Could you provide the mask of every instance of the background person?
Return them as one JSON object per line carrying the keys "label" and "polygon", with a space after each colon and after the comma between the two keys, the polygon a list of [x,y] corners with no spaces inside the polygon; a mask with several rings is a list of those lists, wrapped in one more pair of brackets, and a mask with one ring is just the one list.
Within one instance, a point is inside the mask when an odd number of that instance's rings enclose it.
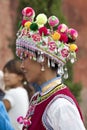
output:
{"label": "background person", "polygon": [[29,100],[28,93],[24,87],[24,84],[25,78],[24,74],[20,68],[20,62],[15,59],[11,59],[13,60],[8,61],[5,65],[3,69],[4,75],[4,79],[6,90],[7,90],[5,95],[3,99],[4,104],[8,112],[11,122],[14,127],[15,130],[21,130],[21,126],[17,123],[17,118],[21,113],[24,116],[28,109],[29,104]]}

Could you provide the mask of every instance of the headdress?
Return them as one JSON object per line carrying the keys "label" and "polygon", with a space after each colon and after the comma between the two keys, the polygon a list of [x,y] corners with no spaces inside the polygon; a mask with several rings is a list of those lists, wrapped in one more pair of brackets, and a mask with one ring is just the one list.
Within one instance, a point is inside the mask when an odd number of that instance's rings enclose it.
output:
{"label": "headdress", "polygon": [[[22,11],[23,18],[22,20],[20,29],[18,30],[16,44],[16,55],[22,59],[28,55],[29,54],[31,58],[38,61],[39,62],[43,62],[45,55],[48,59],[48,66],[55,66],[55,63],[58,64],[58,68],[64,68],[64,66],[69,60],[73,63],[76,59],[76,52],[78,48],[75,42],[78,36],[78,32],[75,29],[71,28],[67,28],[69,27],[65,24],[59,24],[59,19],[55,16],[50,16],[48,19],[46,15],[42,13],[36,16],[36,19],[35,16],[35,11],[30,7],[25,7]],[[39,58],[36,57],[36,53],[37,53]],[[63,72],[63,69],[61,69],[58,71],[62,70]],[[51,63],[49,61],[50,59]],[[47,23],[47,27],[46,25]],[[63,73],[62,71],[61,73]],[[65,70],[66,72],[66,69]]]}

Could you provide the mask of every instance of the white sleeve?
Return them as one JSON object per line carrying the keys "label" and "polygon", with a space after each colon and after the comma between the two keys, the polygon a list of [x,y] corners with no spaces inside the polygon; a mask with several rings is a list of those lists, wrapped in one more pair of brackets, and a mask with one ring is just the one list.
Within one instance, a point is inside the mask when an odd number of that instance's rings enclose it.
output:
{"label": "white sleeve", "polygon": [[48,124],[51,126],[52,130],[86,130],[83,123],[81,119],[78,111],[75,105],[70,102],[67,100],[63,98],[60,98],[56,100],[52,103],[47,111],[46,115]]}
{"label": "white sleeve", "polygon": [[13,89],[9,90],[8,90],[5,95],[3,99],[5,99],[9,101],[12,108],[14,106],[15,102],[14,95],[13,97],[14,93],[14,89],[12,90]]}

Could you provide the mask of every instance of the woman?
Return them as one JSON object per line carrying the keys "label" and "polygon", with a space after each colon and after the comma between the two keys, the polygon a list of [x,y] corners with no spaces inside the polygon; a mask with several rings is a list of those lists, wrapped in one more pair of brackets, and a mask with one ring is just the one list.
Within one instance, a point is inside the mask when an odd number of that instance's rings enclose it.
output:
{"label": "woman", "polygon": [[9,61],[5,64],[5,65],[3,69],[4,74],[4,78],[5,86],[6,90],[7,90],[5,95],[3,99],[4,104],[7,110],[11,121],[13,125],[15,130],[21,130],[21,126],[17,123],[17,118],[21,113],[24,116],[28,109],[29,103],[29,98],[28,93],[25,88],[26,85],[28,86],[27,89],[30,90],[28,89],[29,85],[26,84],[25,85],[26,81],[24,74],[20,68],[20,62],[14,59],[13,59]]}
{"label": "woman", "polygon": [[[21,67],[25,73],[27,80],[31,83],[35,82],[36,83],[40,86],[40,91],[35,94],[31,99],[28,112],[27,113],[25,117],[19,117],[18,120],[19,123],[23,123],[23,130],[75,130],[85,130],[85,127],[84,127],[82,115],[78,104],[75,98],[70,91],[67,86],[63,84],[62,79],[62,75],[66,78],[68,78],[66,65],[67,61],[71,60],[73,63],[76,59],[76,52],[77,46],[72,42],[75,42],[77,38],[78,34],[76,30],[74,29],[68,29],[68,27],[64,24],[58,26],[56,30],[53,30],[55,26],[59,25],[59,21],[56,16],[51,16],[48,20],[46,15],[44,14],[40,14],[36,17],[36,21],[33,21],[35,14],[34,10],[30,7],[27,7],[22,10],[23,19],[24,21],[27,17],[27,21],[23,24],[21,30],[18,31],[18,37],[16,41],[16,53],[17,55],[22,61]],[[46,29],[45,25],[47,21],[51,28],[52,29]]]}

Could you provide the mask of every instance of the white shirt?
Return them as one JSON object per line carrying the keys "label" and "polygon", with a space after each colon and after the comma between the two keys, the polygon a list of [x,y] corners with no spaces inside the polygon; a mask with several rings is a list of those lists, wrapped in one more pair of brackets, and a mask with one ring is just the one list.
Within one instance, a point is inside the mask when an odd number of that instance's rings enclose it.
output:
{"label": "white shirt", "polygon": [[10,102],[11,106],[11,108],[8,112],[10,119],[15,130],[21,130],[22,129],[22,125],[21,125],[17,122],[17,118],[20,116],[26,117],[25,116],[28,109],[29,103],[27,91],[23,88],[21,87],[16,87],[18,88],[14,88],[7,91],[5,96],[4,99],[6,99]]}
{"label": "white shirt", "polygon": [[59,98],[57,99],[45,110],[43,118],[43,122],[45,122],[44,125],[46,125],[47,124],[49,128],[46,130],[86,130],[82,121],[79,113],[76,106],[66,99],[64,98]]}

